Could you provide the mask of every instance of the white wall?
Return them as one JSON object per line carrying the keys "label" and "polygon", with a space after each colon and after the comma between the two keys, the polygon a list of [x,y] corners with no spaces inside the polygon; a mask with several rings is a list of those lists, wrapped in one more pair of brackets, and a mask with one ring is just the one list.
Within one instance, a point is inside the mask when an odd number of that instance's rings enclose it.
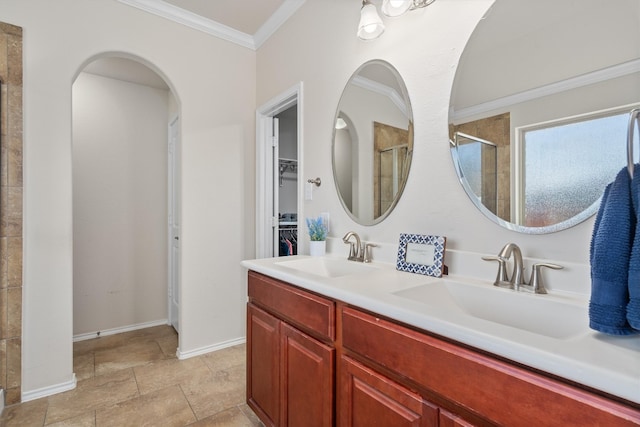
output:
{"label": "white wall", "polygon": [[95,56],[105,52],[122,52],[140,59],[164,77],[178,100],[182,127],[182,275],[180,350],[182,356],[188,356],[244,337],[246,289],[240,260],[254,255],[254,208],[255,52],[111,0],[29,0],[0,0],[0,20],[24,27],[24,265],[22,384],[23,397],[30,398],[73,386],[72,348],[73,276],[72,226],[71,87],[77,73]]}
{"label": "white wall", "polygon": [[73,85],[73,292],[73,336],[167,320],[167,150],[170,95],[169,91],[81,72]]}
{"label": "white wall", "polygon": [[[447,248],[479,254],[496,254],[505,243],[514,242],[521,246],[526,256],[556,260],[567,267],[562,274],[587,263],[590,237],[593,224],[592,219],[568,230],[548,235],[525,235],[506,230],[487,219],[473,206],[458,181],[450,156],[448,140],[448,111],[450,94],[458,60],[473,29],[493,2],[489,0],[439,0],[424,9],[411,12],[397,19],[385,19],[386,31],[379,39],[369,42],[358,41],[355,33],[361,4],[354,1],[331,0],[327,1],[307,1],[294,17],[258,51],[258,104],[262,103],[299,81],[304,81],[304,158],[305,178],[318,176],[323,179],[323,186],[314,191],[314,200],[305,202],[304,208],[307,216],[326,211],[331,212],[331,250],[346,257],[347,247],[337,239],[350,229],[358,232],[363,239],[384,244],[373,251],[374,258],[394,258],[400,232],[447,235]],[[415,123],[415,143],[413,161],[404,194],[393,212],[382,223],[369,227],[356,224],[344,211],[338,199],[332,177],[331,156],[332,124],[336,107],[343,89],[350,76],[361,64],[370,59],[382,59],[390,62],[404,79],[411,99]],[[479,273],[490,280],[495,276],[495,266],[478,261]],[[564,276],[559,273],[548,280],[552,282]]]}

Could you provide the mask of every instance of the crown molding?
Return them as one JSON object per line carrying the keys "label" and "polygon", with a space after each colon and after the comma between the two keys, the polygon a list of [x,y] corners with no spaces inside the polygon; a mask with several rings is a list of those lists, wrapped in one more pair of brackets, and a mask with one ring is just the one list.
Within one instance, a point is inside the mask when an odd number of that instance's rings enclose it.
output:
{"label": "crown molding", "polygon": [[257,50],[285,21],[291,17],[306,0],[286,0],[276,11],[258,30],[253,36],[181,8],[161,0],[118,0],[119,2],[197,30],[253,50]]}
{"label": "crown molding", "polygon": [[256,32],[253,36],[255,47],[256,50],[283,25],[305,2],[307,0],[285,0],[281,6],[276,11]]}
{"label": "crown molding", "polygon": [[512,105],[524,102],[593,84],[635,73],[640,71],[640,59],[626,62],[546,85],[536,88],[511,95],[457,110],[451,109],[450,116],[453,123],[459,123],[464,120],[495,110],[505,109]]}

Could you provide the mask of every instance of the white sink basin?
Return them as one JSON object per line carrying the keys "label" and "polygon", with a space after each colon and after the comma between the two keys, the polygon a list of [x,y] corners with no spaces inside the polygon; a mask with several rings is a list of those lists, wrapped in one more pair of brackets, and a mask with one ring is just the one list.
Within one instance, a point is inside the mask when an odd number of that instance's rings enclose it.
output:
{"label": "white sink basin", "polygon": [[588,330],[588,309],[587,305],[559,299],[555,296],[548,295],[538,295],[483,285],[444,280],[436,283],[428,284],[396,292],[393,294],[425,304],[462,312],[470,316],[557,339],[565,339],[582,334]]}
{"label": "white sink basin", "polygon": [[302,272],[328,278],[364,273],[373,271],[377,268],[371,265],[337,258],[315,257],[313,258],[307,258],[288,261],[276,262],[275,265],[292,269]]}

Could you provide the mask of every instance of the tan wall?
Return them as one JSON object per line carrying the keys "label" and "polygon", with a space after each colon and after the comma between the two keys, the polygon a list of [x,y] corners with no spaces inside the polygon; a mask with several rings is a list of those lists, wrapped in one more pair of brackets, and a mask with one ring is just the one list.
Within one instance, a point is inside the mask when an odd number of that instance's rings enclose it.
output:
{"label": "tan wall", "polygon": [[21,395],[22,275],[22,192],[23,188],[22,167],[22,28],[0,22],[0,68],[1,94],[0,109],[1,113],[0,130],[1,149],[0,160],[0,386],[6,391],[6,404],[19,403]]}

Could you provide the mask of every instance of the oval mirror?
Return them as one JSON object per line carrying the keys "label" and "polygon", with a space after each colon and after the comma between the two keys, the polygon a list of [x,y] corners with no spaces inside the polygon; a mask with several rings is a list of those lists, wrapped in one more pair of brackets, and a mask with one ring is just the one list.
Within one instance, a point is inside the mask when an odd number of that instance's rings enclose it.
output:
{"label": "oval mirror", "polygon": [[496,0],[473,33],[461,57],[455,78],[450,103],[449,130],[451,153],[461,182],[470,198],[487,217],[507,228],[526,233],[548,233],[571,227],[596,212],[604,188],[626,164],[626,133],[629,111],[640,104],[640,3],[636,0],[605,2],[598,0],[583,0],[577,9],[574,2],[559,2],[555,0]]}
{"label": "oval mirror", "polygon": [[336,188],[344,208],[355,221],[363,225],[372,225],[380,222],[393,210],[403,191],[410,168],[413,146],[413,116],[407,90],[398,71],[387,62],[380,60],[372,60],[359,67],[351,77],[342,94],[336,112],[334,123],[332,151],[332,163]]}

